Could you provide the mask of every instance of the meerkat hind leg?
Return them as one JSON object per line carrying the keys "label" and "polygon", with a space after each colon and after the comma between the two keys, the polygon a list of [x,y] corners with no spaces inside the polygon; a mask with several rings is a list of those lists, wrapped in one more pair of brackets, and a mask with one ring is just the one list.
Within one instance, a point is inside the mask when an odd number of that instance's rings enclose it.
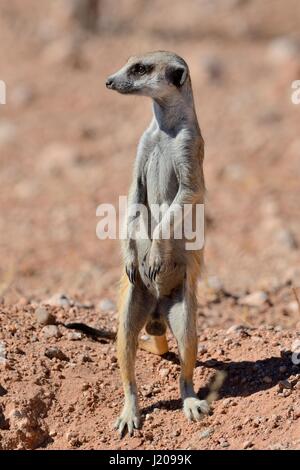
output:
{"label": "meerkat hind leg", "polygon": [[139,286],[134,286],[130,284],[125,295],[123,306],[120,312],[119,323],[117,338],[117,353],[124,391],[125,399],[123,409],[114,426],[119,432],[121,436],[127,430],[131,436],[134,428],[138,428],[140,420],[135,372],[135,362],[138,339],[138,336],[154,306],[152,298]]}
{"label": "meerkat hind leg", "polygon": [[181,366],[180,381],[180,390],[183,403],[183,411],[188,420],[200,420],[203,414],[209,413],[209,406],[207,402],[198,398],[194,390],[193,381],[193,374],[195,366],[197,354],[196,312],[196,305],[195,300],[190,296],[194,295],[186,293],[183,287],[173,304],[169,309],[168,318],[169,326],[177,341]]}

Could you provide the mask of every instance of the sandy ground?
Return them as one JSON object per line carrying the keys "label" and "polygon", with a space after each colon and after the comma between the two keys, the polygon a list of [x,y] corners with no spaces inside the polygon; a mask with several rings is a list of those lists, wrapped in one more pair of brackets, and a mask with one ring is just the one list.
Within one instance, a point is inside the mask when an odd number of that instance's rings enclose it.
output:
{"label": "sandy ground", "polygon": [[[100,12],[100,30],[96,35],[79,32],[57,0],[46,7],[46,2],[13,0],[0,8],[1,78],[7,85],[7,104],[0,107],[0,300],[0,449],[24,448],[75,449],[281,449],[300,448],[300,384],[298,364],[300,313],[296,295],[300,286],[300,183],[300,107],[291,102],[291,82],[300,78],[299,30],[300,12],[296,1],[272,2],[265,0],[210,2],[191,0],[188,9],[180,1],[120,1],[118,8],[103,0]],[[199,285],[198,333],[199,350],[194,382],[200,397],[206,397],[218,372],[226,372],[211,414],[199,423],[189,423],[184,419],[178,392],[178,358],[175,344],[170,336],[170,352],[161,358],[139,351],[136,367],[144,427],[131,438],[120,440],[111,426],[121,409],[122,393],[114,341],[101,341],[70,331],[63,325],[74,320],[115,332],[117,323],[117,285],[121,270],[119,243],[115,240],[99,241],[96,236],[96,207],[103,202],[117,204],[119,196],[127,193],[138,139],[151,117],[151,103],[144,98],[119,96],[105,89],[105,78],[123,64],[129,55],[153,49],[171,49],[184,57],[190,65],[198,116],[206,144],[205,170],[207,191],[206,214],[206,273]]]}

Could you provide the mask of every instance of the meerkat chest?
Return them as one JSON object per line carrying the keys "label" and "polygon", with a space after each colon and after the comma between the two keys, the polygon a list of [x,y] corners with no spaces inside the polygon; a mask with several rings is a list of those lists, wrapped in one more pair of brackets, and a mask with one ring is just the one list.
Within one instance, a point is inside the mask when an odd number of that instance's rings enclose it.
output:
{"label": "meerkat chest", "polygon": [[171,203],[175,197],[178,190],[178,182],[173,164],[172,151],[172,145],[167,145],[157,141],[153,146],[149,154],[146,171],[147,189],[149,203],[158,203],[160,204],[166,202]]}

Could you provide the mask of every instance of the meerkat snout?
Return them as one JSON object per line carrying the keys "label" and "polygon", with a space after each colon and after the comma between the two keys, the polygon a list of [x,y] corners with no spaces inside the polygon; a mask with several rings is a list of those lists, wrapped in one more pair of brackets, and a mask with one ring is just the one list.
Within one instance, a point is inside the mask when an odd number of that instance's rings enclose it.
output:
{"label": "meerkat snout", "polygon": [[184,60],[176,54],[164,51],[158,51],[149,53],[136,57],[131,57],[123,67],[117,72],[106,79],[106,87],[117,91],[122,94],[136,94],[148,96],[154,99],[160,99],[172,94],[181,93],[183,87],[186,82],[189,75],[188,67]]}

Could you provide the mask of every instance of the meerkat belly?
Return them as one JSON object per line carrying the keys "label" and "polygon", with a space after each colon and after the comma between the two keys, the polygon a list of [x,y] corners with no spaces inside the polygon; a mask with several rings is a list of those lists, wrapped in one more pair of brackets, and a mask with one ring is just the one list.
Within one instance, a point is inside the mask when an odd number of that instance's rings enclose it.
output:
{"label": "meerkat belly", "polygon": [[[151,155],[148,162],[146,174],[147,192],[147,205],[149,220],[149,239],[140,241],[138,245],[139,261],[139,268],[142,280],[148,289],[154,293],[158,297],[170,295],[173,289],[181,283],[184,278],[186,269],[182,254],[184,251],[182,239],[166,239],[163,244],[167,250],[172,252],[172,267],[162,270],[156,277],[154,283],[148,278],[149,264],[149,256],[152,243],[152,235],[155,228],[161,219],[162,214],[171,206],[177,194],[179,186],[178,182],[171,159],[165,155],[161,155],[158,150],[154,150]],[[159,210],[163,211],[159,214]]]}

